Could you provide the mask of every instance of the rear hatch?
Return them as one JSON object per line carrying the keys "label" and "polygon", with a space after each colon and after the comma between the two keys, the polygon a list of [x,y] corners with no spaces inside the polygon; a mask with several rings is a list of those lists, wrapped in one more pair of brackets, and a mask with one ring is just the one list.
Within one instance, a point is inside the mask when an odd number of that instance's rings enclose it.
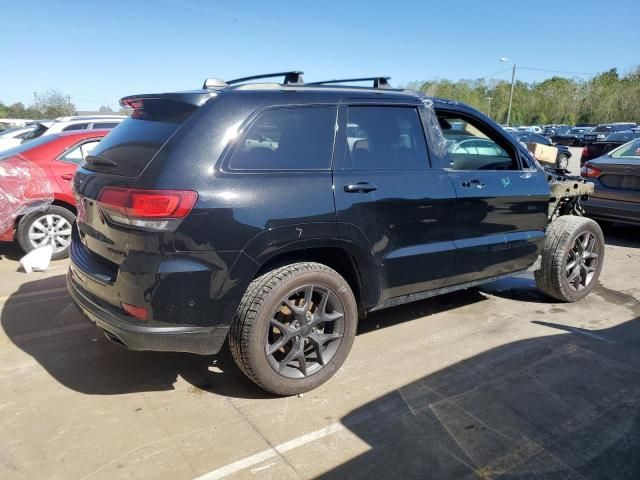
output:
{"label": "rear hatch", "polygon": [[176,94],[150,95],[124,98],[121,103],[134,108],[131,117],[125,120],[98,144],[78,170],[74,178],[74,193],[76,197],[78,212],[76,238],[76,252],[108,278],[110,270],[114,276],[118,268],[132,252],[143,254],[150,251],[160,253],[167,248],[168,238],[185,212],[185,205],[192,207],[197,197],[194,192],[142,189],[137,186],[141,174],[162,152],[164,146],[187,120],[211,95],[203,92],[200,99],[193,95],[175,98]]}

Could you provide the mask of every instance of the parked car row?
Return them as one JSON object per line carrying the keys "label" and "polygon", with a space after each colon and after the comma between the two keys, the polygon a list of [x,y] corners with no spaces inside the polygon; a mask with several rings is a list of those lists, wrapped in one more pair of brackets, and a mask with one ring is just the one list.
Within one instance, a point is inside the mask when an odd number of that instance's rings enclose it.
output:
{"label": "parked car row", "polygon": [[17,241],[25,253],[42,246],[49,245],[53,247],[53,259],[66,258],[71,238],[71,227],[76,217],[76,206],[71,187],[72,178],[78,166],[98,143],[111,130],[105,129],[94,129],[92,130],[78,130],[45,135],[0,153],[0,162],[6,162],[10,165],[13,160],[19,161],[28,160],[48,177],[53,195],[52,203],[44,210],[36,210],[18,217],[6,231],[0,233],[0,241]]}
{"label": "parked car row", "polygon": [[[518,132],[510,132],[512,136],[521,142],[526,144],[530,143],[534,143],[551,146],[552,142],[548,138],[543,135],[529,132],[520,131]],[[556,145],[558,151],[556,158],[556,168],[568,169],[569,161],[572,156],[572,154],[568,147],[563,145]]]}
{"label": "parked car row", "polygon": [[22,127],[17,127],[4,130],[0,133],[0,153],[8,149],[19,145],[23,143],[40,137],[40,136],[53,134],[65,131],[80,130],[109,129],[113,128],[123,121],[127,117],[123,115],[97,115],[93,116],[76,116],[60,117],[53,120],[44,120],[34,121]]}

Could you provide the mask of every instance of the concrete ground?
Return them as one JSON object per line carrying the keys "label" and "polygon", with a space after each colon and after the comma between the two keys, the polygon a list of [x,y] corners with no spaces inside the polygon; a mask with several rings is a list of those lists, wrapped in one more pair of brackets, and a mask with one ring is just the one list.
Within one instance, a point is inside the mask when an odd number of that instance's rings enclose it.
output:
{"label": "concrete ground", "polygon": [[197,478],[397,478],[640,479],[640,229],[616,226],[606,229],[606,261],[599,284],[590,296],[576,304],[555,304],[538,293],[530,277],[520,277],[375,313],[361,324],[352,352],[338,375],[317,390],[298,397],[274,398],[258,389],[240,374],[226,353],[216,358],[189,355],[129,352],[107,341],[75,311],[64,289],[65,261],[55,262],[47,273],[17,273],[19,252],[14,247],[0,246],[0,479],[101,479],[124,478],[183,479]]}

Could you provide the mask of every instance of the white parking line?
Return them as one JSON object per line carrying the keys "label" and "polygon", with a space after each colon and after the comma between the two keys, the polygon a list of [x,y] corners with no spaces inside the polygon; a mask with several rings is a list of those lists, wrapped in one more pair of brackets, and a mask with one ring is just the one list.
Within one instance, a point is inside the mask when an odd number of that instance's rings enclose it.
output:
{"label": "white parking line", "polygon": [[343,430],[347,427],[340,423],[333,423],[321,429],[301,436],[237,461],[207,473],[197,478],[196,480],[213,480],[222,479],[232,474],[256,465],[270,459],[294,449]]}

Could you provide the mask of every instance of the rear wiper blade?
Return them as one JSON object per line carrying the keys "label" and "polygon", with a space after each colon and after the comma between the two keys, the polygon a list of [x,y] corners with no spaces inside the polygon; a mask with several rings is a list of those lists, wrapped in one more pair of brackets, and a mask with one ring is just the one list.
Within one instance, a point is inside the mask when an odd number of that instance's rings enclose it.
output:
{"label": "rear wiper blade", "polygon": [[111,167],[116,167],[117,163],[111,160],[95,155],[88,155],[85,159],[85,161],[93,165]]}

